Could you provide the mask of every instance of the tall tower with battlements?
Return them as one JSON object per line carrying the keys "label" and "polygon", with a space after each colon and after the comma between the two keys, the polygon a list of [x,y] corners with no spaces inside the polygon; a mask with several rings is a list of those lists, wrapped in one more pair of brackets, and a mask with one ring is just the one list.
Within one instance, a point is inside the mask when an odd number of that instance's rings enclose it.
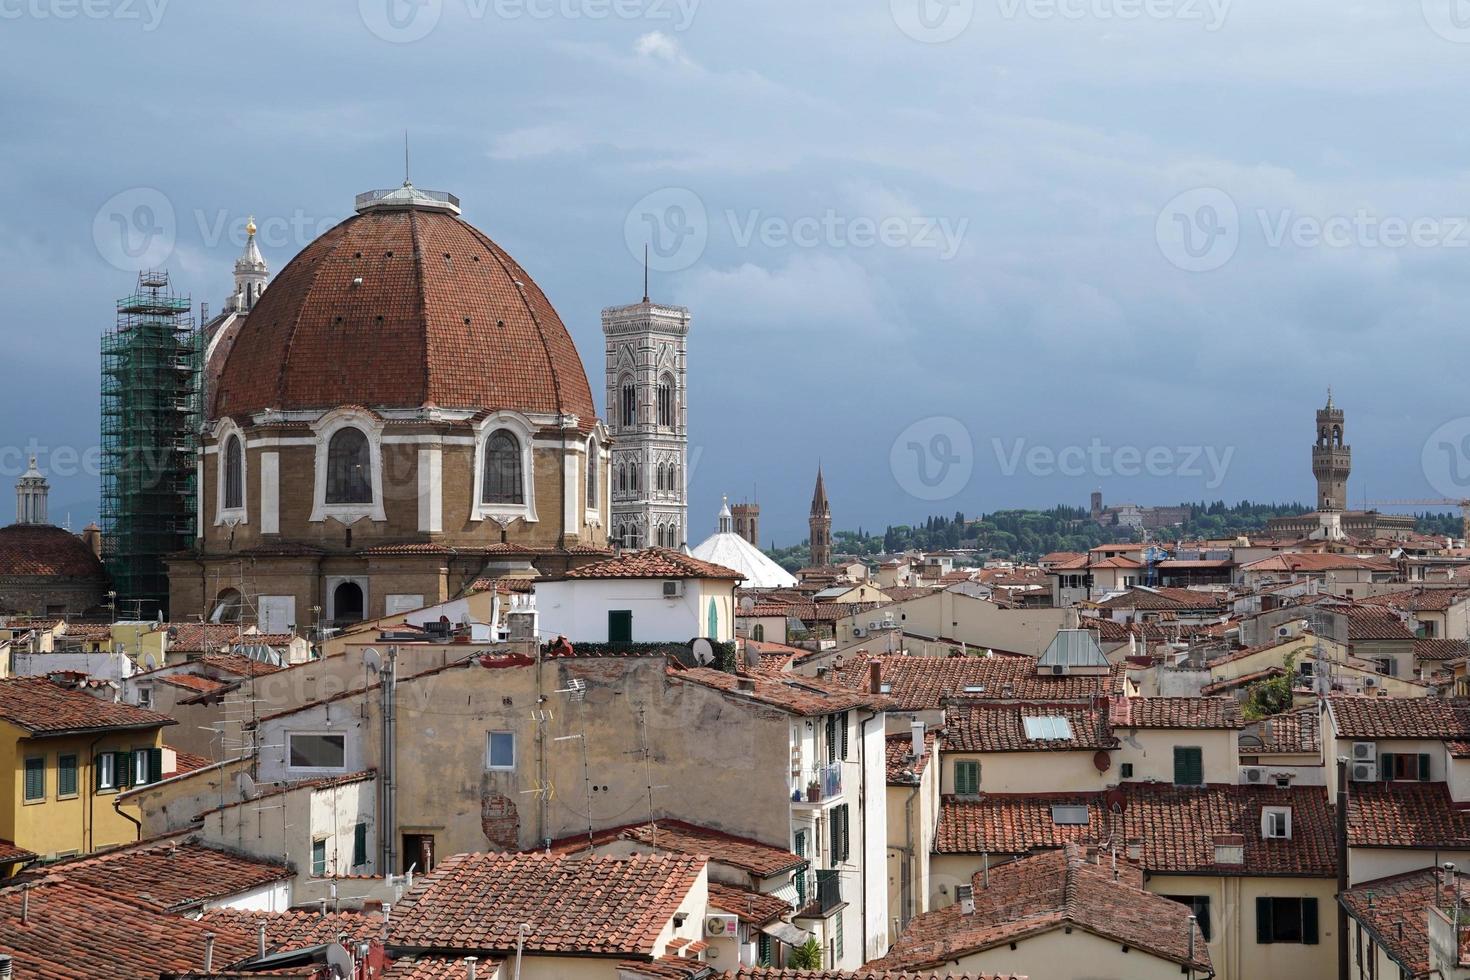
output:
{"label": "tall tower with battlements", "polygon": [[1351,466],[1351,448],[1344,441],[1344,414],[1342,409],[1334,406],[1331,392],[1329,388],[1326,406],[1316,412],[1317,439],[1312,451],[1312,470],[1317,482],[1317,509],[1322,512],[1341,511],[1347,507],[1347,481]]}

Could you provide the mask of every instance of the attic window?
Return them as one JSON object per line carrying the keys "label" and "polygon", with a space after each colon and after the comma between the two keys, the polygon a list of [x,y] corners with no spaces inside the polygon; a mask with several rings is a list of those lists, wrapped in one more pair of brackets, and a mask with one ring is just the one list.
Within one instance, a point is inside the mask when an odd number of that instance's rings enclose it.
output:
{"label": "attic window", "polygon": [[984,685],[980,684],[968,685],[963,688],[963,693],[975,694],[984,693],[985,689]]}
{"label": "attic window", "polygon": [[1022,719],[1027,740],[1069,740],[1073,738],[1072,728],[1068,719],[1060,716],[1035,716]]}
{"label": "attic window", "polygon": [[1291,807],[1264,807],[1262,813],[1262,836],[1266,839],[1291,839]]}
{"label": "attic window", "polygon": [[880,683],[880,693],[888,694],[892,692],[892,687],[891,683],[885,683]]}
{"label": "attic window", "polygon": [[1089,822],[1089,816],[1088,807],[1084,805],[1074,805],[1054,804],[1051,808],[1052,818],[1055,825],[1062,826],[1086,826]]}

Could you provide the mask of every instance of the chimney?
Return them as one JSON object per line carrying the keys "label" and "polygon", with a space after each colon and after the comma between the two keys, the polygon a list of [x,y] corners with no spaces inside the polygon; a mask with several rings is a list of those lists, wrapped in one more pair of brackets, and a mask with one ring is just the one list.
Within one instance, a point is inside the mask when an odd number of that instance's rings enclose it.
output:
{"label": "chimney", "polygon": [[203,973],[208,974],[212,972],[215,937],[213,932],[207,931],[203,933],[204,946]]}
{"label": "chimney", "polygon": [[869,661],[869,686],[871,694],[882,694],[882,661],[875,659]]}
{"label": "chimney", "polygon": [[955,889],[956,900],[960,907],[961,915],[970,916],[975,913],[975,904],[973,894],[973,885],[957,885]]}
{"label": "chimney", "polygon": [[476,980],[476,971],[477,957],[471,956],[465,958],[466,974],[466,980]]}
{"label": "chimney", "polygon": [[265,958],[267,951],[267,928],[265,922],[258,923],[257,938],[257,958]]}
{"label": "chimney", "polygon": [[920,758],[924,752],[925,734],[926,726],[924,722],[920,721],[911,722],[911,754],[916,759]]}
{"label": "chimney", "polygon": [[1188,955],[1191,965],[1195,958],[1195,933],[1197,921],[1197,916],[1191,913],[1188,917],[1187,929],[1188,933]]}
{"label": "chimney", "polygon": [[1214,853],[1214,863],[1218,865],[1244,865],[1244,836],[1239,834],[1218,834],[1213,837]]}
{"label": "chimney", "polygon": [[0,980],[11,980],[13,975],[12,968],[12,956],[0,953]]}
{"label": "chimney", "polygon": [[1129,860],[1134,861],[1140,861],[1142,857],[1143,840],[1139,838],[1129,838],[1125,844],[1125,853]]}
{"label": "chimney", "polygon": [[[100,559],[102,554],[102,536],[101,529],[94,523],[90,523],[87,527],[82,530],[81,537],[84,543]],[[5,976],[0,973],[0,977]]]}

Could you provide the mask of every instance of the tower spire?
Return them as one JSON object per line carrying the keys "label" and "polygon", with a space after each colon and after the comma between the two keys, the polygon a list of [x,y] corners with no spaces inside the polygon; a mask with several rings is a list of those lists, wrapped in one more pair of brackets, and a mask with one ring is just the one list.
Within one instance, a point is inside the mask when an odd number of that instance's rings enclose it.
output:
{"label": "tower spire", "polygon": [[241,312],[248,312],[255,305],[266,286],[268,278],[268,269],[256,241],[257,227],[251,214],[245,227],[247,239],[241,254],[234,264],[234,293],[226,308]]}
{"label": "tower spire", "polygon": [[831,564],[831,532],[832,520],[824,483],[822,467],[820,460],[809,519],[809,544],[811,565],[819,567]]}
{"label": "tower spire", "polygon": [[48,524],[47,508],[49,488],[46,480],[37,467],[37,459],[34,455],[29,458],[29,467],[16,484],[17,500],[17,523],[31,525]]}

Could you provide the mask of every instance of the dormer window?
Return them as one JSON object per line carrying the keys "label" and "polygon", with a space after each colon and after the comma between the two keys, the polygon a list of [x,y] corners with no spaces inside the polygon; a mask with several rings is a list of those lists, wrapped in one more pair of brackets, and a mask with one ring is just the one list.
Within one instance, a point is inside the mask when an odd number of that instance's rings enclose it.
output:
{"label": "dormer window", "polygon": [[1291,807],[1263,807],[1262,816],[1262,836],[1266,839],[1291,839]]}

